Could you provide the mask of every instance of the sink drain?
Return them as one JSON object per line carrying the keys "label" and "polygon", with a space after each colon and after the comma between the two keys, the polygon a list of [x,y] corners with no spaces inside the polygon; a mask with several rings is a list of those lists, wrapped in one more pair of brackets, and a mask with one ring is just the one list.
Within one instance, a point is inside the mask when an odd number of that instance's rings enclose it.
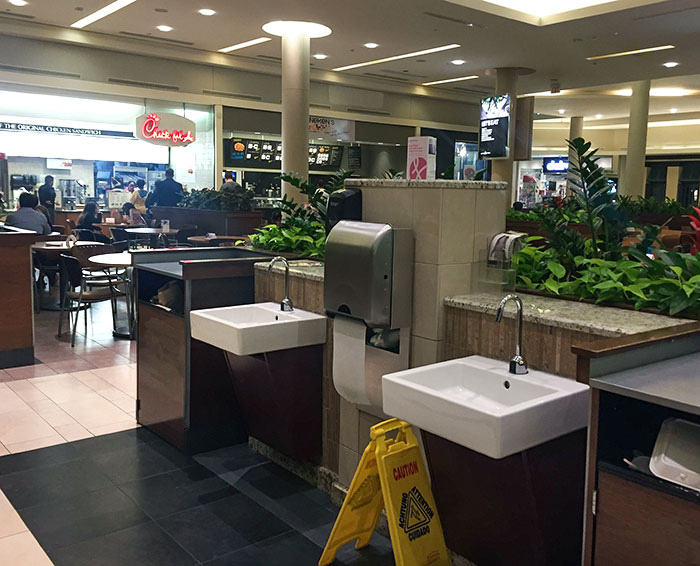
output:
{"label": "sink drain", "polygon": [[507,380],[503,382],[503,387],[504,385],[505,389],[509,389],[511,385],[509,381]]}

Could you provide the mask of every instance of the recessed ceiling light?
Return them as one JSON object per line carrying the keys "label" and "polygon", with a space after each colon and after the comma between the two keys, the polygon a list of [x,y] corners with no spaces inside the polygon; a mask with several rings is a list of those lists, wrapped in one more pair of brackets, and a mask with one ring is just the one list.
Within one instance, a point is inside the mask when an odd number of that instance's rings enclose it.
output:
{"label": "recessed ceiling light", "polygon": [[318,54],[314,54],[313,57],[318,60],[323,60],[328,58],[329,57],[325,54],[319,53]]}
{"label": "recessed ceiling light", "polygon": [[25,0],[8,0],[10,4],[11,4],[18,7],[22,7],[27,5],[29,3]]}
{"label": "recessed ceiling light", "polygon": [[216,11],[212,9],[209,9],[206,8],[198,10],[199,14],[203,15],[204,16],[212,16],[216,14]]}
{"label": "recessed ceiling light", "polygon": [[106,17],[119,10],[135,2],[137,0],[115,0],[115,1],[70,25],[73,28],[81,29],[101,19]]}
{"label": "recessed ceiling light", "polygon": [[644,48],[636,50],[608,54],[589,57],[586,58],[587,61],[591,61],[609,58],[613,58],[631,55],[634,55],[652,52],[673,49],[676,47],[673,45],[663,45],[654,47]]}
{"label": "recessed ceiling light", "polygon": [[602,119],[603,117],[603,115],[601,114],[596,114],[595,117],[597,119]]}
{"label": "recessed ceiling light", "polygon": [[559,109],[558,112],[560,114],[565,114],[566,110],[564,109]]}
{"label": "recessed ceiling light", "polygon": [[159,25],[155,28],[162,32],[169,32],[173,30],[174,29],[170,26],[166,25]]}
{"label": "recessed ceiling light", "polygon": [[343,71],[366,66],[384,63],[392,61],[424,55],[461,47],[459,44],[451,44],[447,45],[420,51],[388,57],[376,60],[339,67],[332,70],[335,71]]}
{"label": "recessed ceiling light", "polygon": [[454,65],[461,65],[465,64],[466,61],[461,59],[456,59],[451,61],[451,63]]}
{"label": "recessed ceiling light", "polygon": [[326,37],[332,33],[332,29],[320,23],[301,21],[271,21],[262,26],[263,31],[272,35],[279,36],[283,36],[287,33],[293,32],[298,33],[302,33],[306,35],[310,38],[315,38]]}
{"label": "recessed ceiling light", "polygon": [[222,53],[226,53],[259,44],[267,42],[272,40],[272,38],[266,37],[262,37],[244,42],[223,48],[217,50]]}
{"label": "recessed ceiling light", "polygon": [[365,43],[364,46],[365,48],[374,49],[378,47],[379,46],[377,43],[371,42],[367,42],[369,43]]}
{"label": "recessed ceiling light", "polygon": [[663,66],[667,68],[673,68],[679,65],[679,63],[674,61],[670,61],[663,64]]}
{"label": "recessed ceiling light", "polygon": [[674,114],[678,112],[678,109],[674,107],[675,108],[670,108],[669,111],[670,113]]}
{"label": "recessed ceiling light", "polygon": [[460,77],[454,78],[446,79],[422,83],[422,86],[428,86],[456,82],[470,80],[478,78],[478,75],[471,75],[469,76]]}
{"label": "recessed ceiling light", "polygon": [[612,2],[615,0],[530,0],[526,3],[521,0],[485,0],[486,2],[538,17],[544,17],[603,4]]}

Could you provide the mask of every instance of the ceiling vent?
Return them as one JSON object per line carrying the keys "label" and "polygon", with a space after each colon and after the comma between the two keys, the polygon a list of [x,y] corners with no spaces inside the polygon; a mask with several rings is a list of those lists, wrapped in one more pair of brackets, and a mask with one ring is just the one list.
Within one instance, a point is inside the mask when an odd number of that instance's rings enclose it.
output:
{"label": "ceiling vent", "polygon": [[418,75],[395,70],[383,69],[382,71],[389,74],[396,75],[400,77],[405,77],[419,79],[424,79],[427,77],[423,75]]}
{"label": "ceiling vent", "polygon": [[349,112],[366,114],[386,116],[391,116],[390,112],[371,109],[358,107],[348,107],[347,110]]}
{"label": "ceiling vent", "polygon": [[476,95],[478,96],[491,95],[492,93],[491,89],[466,88],[462,87],[454,87],[454,90],[468,94]]}
{"label": "ceiling vent", "polygon": [[80,74],[63,72],[58,71],[37,69],[32,68],[8,65],[0,64],[0,70],[14,72],[42,75],[65,78],[80,79],[81,75]]}
{"label": "ceiling vent", "polygon": [[9,12],[3,12],[5,13],[0,13],[0,18],[15,19],[30,20],[34,20],[36,16],[26,14],[22,14]]}
{"label": "ceiling vent", "polygon": [[429,17],[452,23],[473,28],[483,29],[485,26],[481,24],[477,24],[473,22],[461,19],[426,11],[422,13]]}
{"label": "ceiling vent", "polygon": [[256,58],[257,58],[269,61],[281,62],[281,57],[266,55],[257,55]]}
{"label": "ceiling vent", "polygon": [[637,21],[656,18],[683,13],[700,9],[700,8],[696,7],[691,7],[675,10],[670,10],[642,16],[632,18]]}
{"label": "ceiling vent", "polygon": [[141,34],[132,32],[124,31],[119,31],[120,35],[123,35],[129,37],[136,38],[148,41],[166,44],[177,45],[189,47],[196,45],[192,42],[190,42],[166,38],[156,37],[145,34]]}
{"label": "ceiling vent", "polygon": [[239,93],[211,90],[203,89],[202,92],[204,94],[217,96],[221,96],[235,98],[260,101],[263,100],[261,96]]}
{"label": "ceiling vent", "polygon": [[121,85],[155,89],[173,91],[179,91],[180,89],[178,86],[163,84],[132,80],[108,77],[107,82]]}
{"label": "ceiling vent", "polygon": [[408,79],[402,76],[401,77],[387,76],[383,74],[366,72],[362,75],[372,78],[385,80],[398,81],[406,83]]}
{"label": "ceiling vent", "polygon": [[312,108],[325,109],[329,110],[333,107],[331,105],[323,104],[310,104],[309,106]]}

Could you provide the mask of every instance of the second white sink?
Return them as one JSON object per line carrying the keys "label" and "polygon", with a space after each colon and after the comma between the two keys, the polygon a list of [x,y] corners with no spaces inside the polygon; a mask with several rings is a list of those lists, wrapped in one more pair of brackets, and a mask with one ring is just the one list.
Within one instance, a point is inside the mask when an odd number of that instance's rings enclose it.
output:
{"label": "second white sink", "polygon": [[198,310],[190,312],[191,337],[237,355],[250,355],[326,343],[326,317],[321,315],[298,309],[288,312],[281,311],[279,303],[268,302],[254,304]]}
{"label": "second white sink", "polygon": [[589,387],[576,381],[533,370],[523,376],[508,373],[507,363],[478,356],[466,357],[385,375],[382,379],[384,412],[461,445],[493,458],[503,458],[587,426],[589,409]]}

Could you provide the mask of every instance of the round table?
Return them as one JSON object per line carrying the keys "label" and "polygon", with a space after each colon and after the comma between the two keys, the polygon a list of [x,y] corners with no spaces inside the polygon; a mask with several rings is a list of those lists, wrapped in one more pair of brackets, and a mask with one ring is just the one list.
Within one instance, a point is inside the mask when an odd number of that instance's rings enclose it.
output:
{"label": "round table", "polygon": [[132,227],[130,228],[124,228],[124,230],[130,234],[139,235],[149,235],[147,236],[164,234],[169,235],[173,235],[177,234],[178,230],[176,229],[172,229],[164,230],[160,228],[140,227]]}
{"label": "round table", "polygon": [[[134,287],[132,282],[126,271],[127,268],[131,267],[133,262],[131,253],[127,252],[116,253],[98,254],[89,258],[90,263],[97,265],[106,269],[114,268],[116,271],[115,275],[123,280],[126,290],[126,297],[128,325],[116,328],[113,332],[113,337],[122,338],[133,339],[135,324],[135,306]],[[119,269],[123,270],[122,275],[119,274]]]}
{"label": "round table", "polygon": [[230,236],[226,235],[222,236],[217,236],[213,238],[208,238],[202,235],[196,236],[191,236],[187,238],[188,242],[196,246],[201,247],[212,246],[212,241],[225,242],[229,242],[234,243],[241,240],[247,243],[250,242],[249,236]]}

